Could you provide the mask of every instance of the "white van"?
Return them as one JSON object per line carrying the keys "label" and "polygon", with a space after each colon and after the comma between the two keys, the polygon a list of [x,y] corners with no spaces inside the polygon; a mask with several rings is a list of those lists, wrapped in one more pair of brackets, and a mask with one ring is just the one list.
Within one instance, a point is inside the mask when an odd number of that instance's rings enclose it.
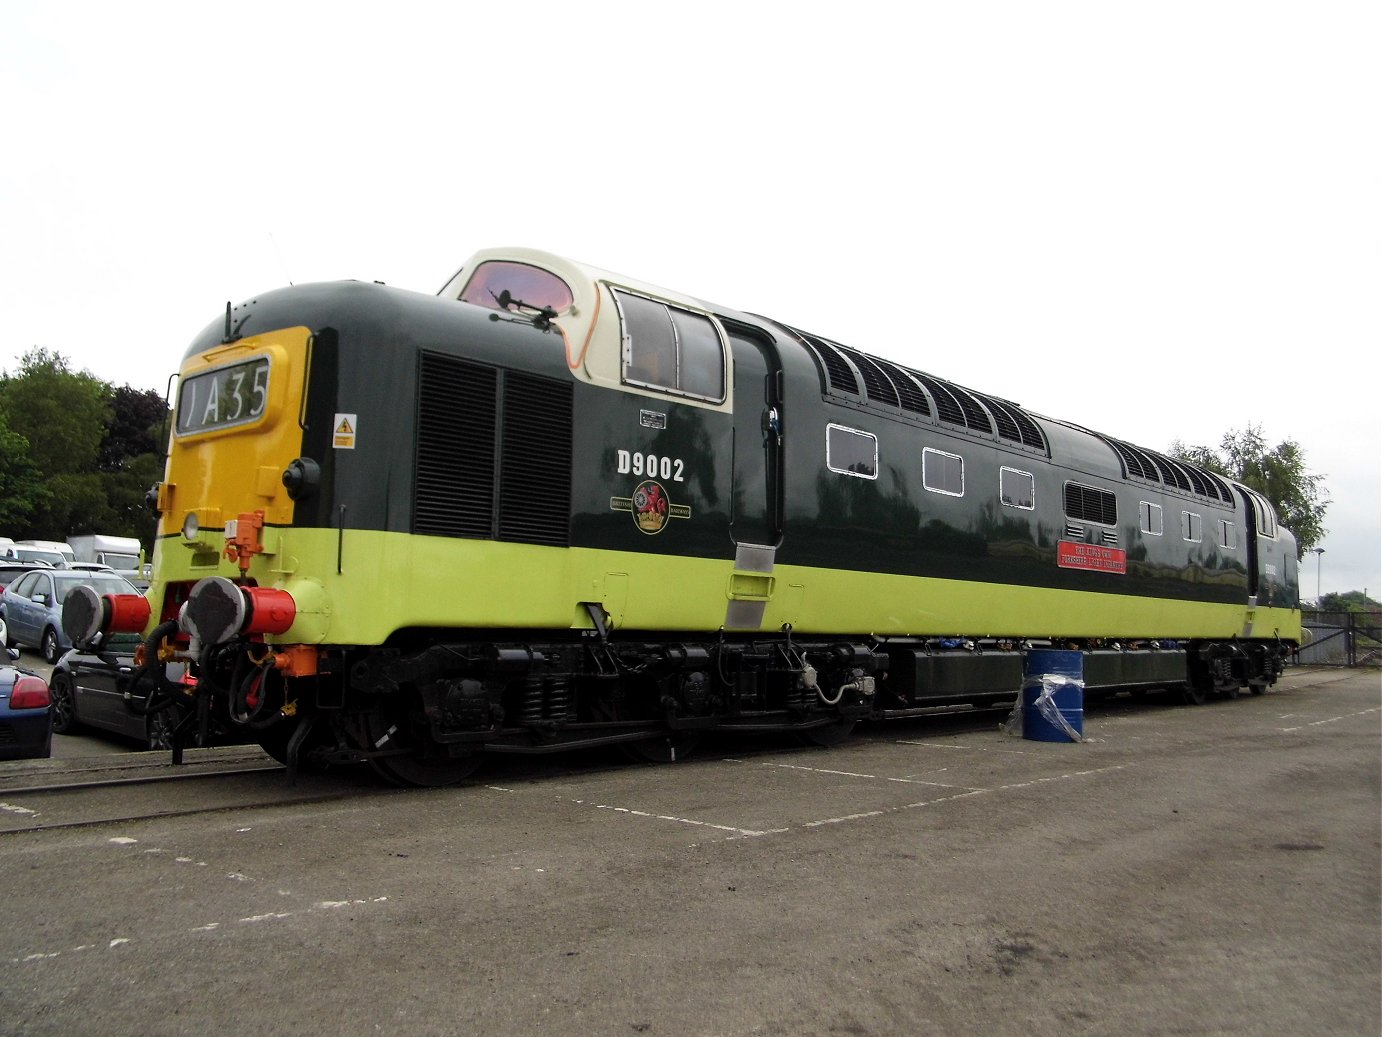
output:
{"label": "white van", "polygon": [[4,549],[8,556],[24,562],[36,561],[45,562],[56,568],[69,568],[75,559],[74,552],[68,544],[61,542],[34,540],[21,540]]}

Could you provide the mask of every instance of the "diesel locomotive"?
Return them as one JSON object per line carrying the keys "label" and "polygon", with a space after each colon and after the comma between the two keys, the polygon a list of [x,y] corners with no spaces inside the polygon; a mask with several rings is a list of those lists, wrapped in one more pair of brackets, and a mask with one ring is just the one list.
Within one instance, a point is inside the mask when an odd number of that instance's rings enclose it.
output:
{"label": "diesel locomotive", "polygon": [[531,249],[477,253],[435,297],[360,281],[290,286],[228,308],[192,342],[182,361],[158,514],[153,580],[143,598],[73,597],[63,622],[86,645],[123,629],[144,635],[133,701],[150,710],[191,695],[200,714],[236,726],[290,767],[364,761],[400,784],[442,784],[464,778],[487,753],[539,753],[611,743],[647,760],[677,760],[710,728],[788,732],[824,745],[845,737],[856,722],[1017,695],[1023,650],[1033,644],[1082,649],[1088,692],[1171,686],[1191,700],[1269,687],[1301,637],[1296,542],[1261,495],[1212,472],[761,316],[726,308]]}

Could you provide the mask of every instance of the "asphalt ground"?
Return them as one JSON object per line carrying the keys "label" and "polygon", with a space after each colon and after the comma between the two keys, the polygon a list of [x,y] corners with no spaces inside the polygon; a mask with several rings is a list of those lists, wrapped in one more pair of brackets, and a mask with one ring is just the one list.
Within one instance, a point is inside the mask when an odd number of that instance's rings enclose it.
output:
{"label": "asphalt ground", "polygon": [[[1382,679],[1376,671],[1294,670],[1270,694],[1185,708],[1156,700],[1085,703],[1086,743],[1030,742],[1002,734],[990,717],[932,718],[872,728],[831,751],[764,742],[720,744],[667,768],[618,764],[600,755],[498,766],[464,787],[385,791],[365,785],[347,798],[0,836],[5,924],[0,931],[0,1034],[435,1034],[874,1035],[1377,1034],[1382,1031]],[[128,789],[132,813],[170,794],[164,785]]]}

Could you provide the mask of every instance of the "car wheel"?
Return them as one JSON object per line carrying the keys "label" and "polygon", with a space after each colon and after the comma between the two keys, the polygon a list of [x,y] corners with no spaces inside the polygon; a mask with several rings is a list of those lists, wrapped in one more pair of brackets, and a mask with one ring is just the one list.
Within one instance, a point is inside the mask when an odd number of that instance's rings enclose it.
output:
{"label": "car wheel", "polygon": [[146,732],[146,747],[150,750],[167,750],[172,748],[173,740],[173,733],[176,725],[174,715],[171,709],[162,709],[149,715],[147,719]]}
{"label": "car wheel", "polygon": [[71,678],[67,673],[58,672],[53,674],[50,683],[50,696],[52,705],[53,731],[59,734],[70,734],[77,726],[77,719],[73,683]]}
{"label": "car wheel", "polygon": [[57,663],[61,655],[58,637],[55,629],[50,626],[45,629],[41,641],[41,653],[46,662],[52,665]]}

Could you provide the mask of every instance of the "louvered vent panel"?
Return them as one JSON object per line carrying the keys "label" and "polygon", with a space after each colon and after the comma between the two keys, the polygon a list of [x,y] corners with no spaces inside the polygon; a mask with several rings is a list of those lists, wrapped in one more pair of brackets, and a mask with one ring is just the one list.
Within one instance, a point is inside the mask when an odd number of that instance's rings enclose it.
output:
{"label": "louvered vent panel", "polygon": [[1021,431],[1023,445],[1045,451],[1047,447],[1044,435],[1034,420],[1019,408],[1012,407],[1014,417]]}
{"label": "louvered vent panel", "polygon": [[930,392],[937,406],[938,416],[942,421],[964,426],[965,422],[964,412],[954,396],[946,386],[937,380],[925,375],[918,375],[920,380]]}
{"label": "louvered vent panel", "polygon": [[800,331],[796,331],[815,353],[825,369],[831,388],[858,395],[859,391],[858,383],[853,371],[848,362],[836,347],[822,339]]}
{"label": "louvered vent panel", "polygon": [[1124,462],[1128,475],[1156,481],[1160,481],[1155,469],[1149,458],[1144,458],[1137,449],[1119,441],[1106,439],[1105,442],[1111,446]]}
{"label": "louvered vent panel", "polygon": [[895,407],[900,406],[897,392],[891,381],[881,367],[870,358],[852,349],[841,349],[851,359],[864,380],[868,398],[872,402],[876,402]]}
{"label": "louvered vent panel", "polygon": [[1233,504],[1233,497],[1226,483],[1218,476],[1207,470],[1201,470],[1205,477],[1214,487],[1218,496],[1223,502]]}
{"label": "louvered vent panel", "polygon": [[978,401],[967,391],[958,386],[950,385],[951,390],[963,410],[966,424],[969,428],[991,434],[993,433],[993,425],[988,413]]}
{"label": "louvered vent panel", "polygon": [[876,360],[877,365],[888,375],[897,391],[900,407],[905,410],[929,416],[931,411],[925,394],[906,370],[883,360]]}
{"label": "louvered vent panel", "polygon": [[1211,490],[1208,484],[1197,470],[1192,466],[1181,464],[1179,466],[1189,478],[1195,493],[1208,497],[1212,497],[1217,496]]}
{"label": "louvered vent panel", "polygon": [[514,372],[504,374],[498,540],[564,546],[569,544],[570,514],[572,399],[571,384]]}
{"label": "louvered vent panel", "polygon": [[1021,442],[1021,433],[1015,419],[1007,406],[996,400],[985,396],[978,396],[992,415],[997,427],[998,434],[1001,438],[1015,442]]}
{"label": "louvered vent panel", "polygon": [[1108,491],[1075,483],[1065,483],[1065,513],[1070,517],[1107,525],[1116,525],[1116,496]]}
{"label": "louvered vent panel", "polygon": [[489,537],[493,532],[494,444],[496,409],[496,370],[438,354],[421,354],[416,436],[416,471],[412,528],[416,533],[430,535]]}
{"label": "louvered vent panel", "polygon": [[1187,492],[1191,489],[1188,479],[1178,471],[1176,466],[1170,462],[1170,460],[1159,455],[1151,455],[1160,473],[1163,482],[1169,485],[1175,486]]}

